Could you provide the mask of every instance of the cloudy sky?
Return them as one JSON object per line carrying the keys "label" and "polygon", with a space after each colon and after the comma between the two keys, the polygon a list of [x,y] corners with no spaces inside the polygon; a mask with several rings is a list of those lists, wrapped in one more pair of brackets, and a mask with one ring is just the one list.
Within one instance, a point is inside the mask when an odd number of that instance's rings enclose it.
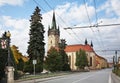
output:
{"label": "cloudy sky", "polygon": [[[89,45],[92,41],[97,54],[102,56],[110,60],[112,60],[112,56],[115,55],[115,50],[116,50],[120,50],[120,25],[118,26],[99,27],[83,28],[74,29],[76,27],[89,26],[93,26],[98,24],[100,25],[119,24],[120,24],[120,9],[119,4],[120,6],[120,1],[118,0],[0,0],[0,37],[4,31],[10,31],[12,36],[11,37],[11,45],[15,45],[19,47],[20,52],[24,53],[23,54],[23,55],[27,55],[26,51],[27,49],[29,39],[29,35],[30,17],[34,11],[35,7],[38,6],[41,10],[42,18],[43,16],[42,22],[45,28],[46,33],[45,34],[45,38],[46,48],[47,46],[47,34],[48,26],[52,24],[51,23],[53,11],[54,10],[56,14],[56,18],[57,24],[60,28],[61,32],[61,39],[66,39],[67,44],[71,45],[72,44],[84,44],[84,40],[87,38]],[[74,28],[65,30],[63,29],[66,28],[69,27]],[[119,51],[118,51],[118,57],[120,53]]]}

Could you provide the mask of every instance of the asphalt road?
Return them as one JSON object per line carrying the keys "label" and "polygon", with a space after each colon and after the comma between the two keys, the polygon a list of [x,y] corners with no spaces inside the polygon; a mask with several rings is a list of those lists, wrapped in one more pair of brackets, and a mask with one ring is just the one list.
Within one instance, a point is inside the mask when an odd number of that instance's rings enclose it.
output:
{"label": "asphalt road", "polygon": [[63,77],[58,78],[45,81],[41,82],[36,82],[39,83],[111,83],[111,69],[104,69],[104,70],[89,72],[81,73],[68,75]]}
{"label": "asphalt road", "polygon": [[22,82],[18,82],[20,83],[120,83],[120,80],[116,80],[115,76],[113,74],[111,77],[111,71],[113,70],[109,69],[105,69],[103,70],[94,71],[88,72],[78,73],[67,75],[55,77],[49,78],[40,79],[36,79],[35,82],[33,81],[35,80],[30,80]]}

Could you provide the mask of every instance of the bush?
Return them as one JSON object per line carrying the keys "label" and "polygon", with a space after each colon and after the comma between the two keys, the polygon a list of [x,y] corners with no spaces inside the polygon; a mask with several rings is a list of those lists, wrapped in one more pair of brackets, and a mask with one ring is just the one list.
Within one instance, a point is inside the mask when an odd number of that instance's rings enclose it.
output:
{"label": "bush", "polygon": [[120,77],[120,69],[114,69],[113,72],[114,73]]}

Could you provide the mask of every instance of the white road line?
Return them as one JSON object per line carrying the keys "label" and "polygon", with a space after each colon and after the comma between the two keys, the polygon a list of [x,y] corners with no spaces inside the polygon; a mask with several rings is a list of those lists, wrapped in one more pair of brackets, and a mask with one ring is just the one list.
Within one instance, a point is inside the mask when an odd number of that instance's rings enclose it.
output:
{"label": "white road line", "polygon": [[84,80],[90,77],[94,76],[95,75],[92,75],[88,76],[79,80],[77,80],[71,83],[76,83],[80,81]]}
{"label": "white road line", "polygon": [[108,83],[111,83],[111,74],[110,72],[109,77]]}

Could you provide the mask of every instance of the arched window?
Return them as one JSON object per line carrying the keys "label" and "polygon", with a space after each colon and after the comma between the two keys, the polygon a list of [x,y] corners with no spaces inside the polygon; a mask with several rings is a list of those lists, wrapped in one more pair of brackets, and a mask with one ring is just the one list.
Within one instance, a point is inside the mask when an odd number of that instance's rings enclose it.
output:
{"label": "arched window", "polygon": [[52,41],[51,39],[51,43],[52,45]]}
{"label": "arched window", "polygon": [[90,57],[90,66],[92,66],[92,57]]}
{"label": "arched window", "polygon": [[71,56],[68,57],[69,63],[71,66]]}

